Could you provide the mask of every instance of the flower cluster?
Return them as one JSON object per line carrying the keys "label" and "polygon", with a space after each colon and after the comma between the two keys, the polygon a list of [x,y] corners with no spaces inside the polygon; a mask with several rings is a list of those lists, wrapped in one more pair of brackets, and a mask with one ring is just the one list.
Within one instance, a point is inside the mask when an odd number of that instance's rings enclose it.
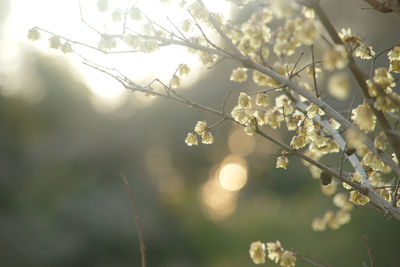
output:
{"label": "flower cluster", "polygon": [[352,33],[350,28],[346,29],[342,28],[341,32],[339,34],[344,44],[348,46],[353,51],[353,55],[362,59],[371,59],[375,54],[371,47],[367,45],[361,41],[360,37]]}
{"label": "flower cluster", "polygon": [[265,263],[266,257],[268,253],[268,258],[276,263],[280,262],[280,266],[287,267],[291,267],[295,266],[296,261],[296,257],[292,251],[284,250],[281,245],[280,241],[263,243],[260,241],[255,242],[251,243],[249,252],[251,258],[255,264],[261,264]]}
{"label": "flower cluster", "polygon": [[374,107],[379,110],[386,112],[399,112],[400,94],[399,94],[391,89],[396,85],[394,79],[390,72],[384,68],[379,68],[374,71],[374,75],[372,79],[367,80],[368,92],[371,97],[375,98]]}
{"label": "flower cluster", "polygon": [[396,46],[388,53],[388,57],[390,61],[389,64],[389,71],[397,73],[400,73],[400,46]]}
{"label": "flower cluster", "polygon": [[208,127],[206,122],[204,121],[198,121],[193,132],[188,133],[187,138],[186,136],[185,143],[189,146],[198,146],[198,140],[197,135],[201,136],[202,138],[202,143],[205,144],[212,144],[214,140],[213,136],[212,136],[211,132],[208,131]]}
{"label": "flower cluster", "polygon": [[333,198],[334,205],[341,209],[335,212],[331,210],[326,211],[322,217],[316,217],[312,222],[311,228],[315,231],[325,231],[328,227],[333,230],[339,229],[341,226],[350,222],[351,216],[350,212],[353,208],[353,204],[349,200],[345,193],[337,193]]}

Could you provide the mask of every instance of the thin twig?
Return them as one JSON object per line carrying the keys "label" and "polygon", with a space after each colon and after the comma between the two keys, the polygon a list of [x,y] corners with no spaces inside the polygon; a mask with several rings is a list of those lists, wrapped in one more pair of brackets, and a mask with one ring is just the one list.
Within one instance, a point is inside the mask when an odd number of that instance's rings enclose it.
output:
{"label": "thin twig", "polygon": [[222,106],[222,112],[225,113],[225,107],[229,97],[232,91],[233,90],[228,90],[228,91],[225,96],[224,99]]}
{"label": "thin twig", "polygon": [[378,53],[374,56],[371,63],[370,76],[373,77],[373,73],[375,68],[375,62],[377,58],[386,52],[387,52],[393,49],[394,47],[399,46],[400,46],[400,43],[398,43],[394,45],[385,49]]}
{"label": "thin twig", "polygon": [[294,252],[295,256],[302,261],[309,264],[319,267],[328,267],[328,265],[319,261],[313,260],[299,254],[300,253]]}
{"label": "thin twig", "polygon": [[[292,69],[290,73],[289,75],[288,73],[288,77],[292,78],[294,76],[293,73],[297,66],[300,60],[304,55],[304,53],[302,52],[295,63],[295,64]],[[288,68],[288,65],[287,66]]]}
{"label": "thin twig", "polygon": [[311,45],[311,49],[312,65],[312,69],[313,79],[314,89],[317,97],[319,97],[318,89],[317,84],[316,76],[315,63],[314,51],[314,47],[315,46]]}
{"label": "thin twig", "polygon": [[142,267],[146,267],[146,257],[145,259],[146,248],[145,246],[143,237],[141,224],[137,209],[135,203],[133,196],[133,194],[131,190],[126,177],[123,172],[120,172],[120,176],[121,176],[127,189],[129,198],[130,198],[135,217],[135,221],[139,237],[141,253]]}
{"label": "thin twig", "polygon": [[370,262],[370,266],[373,267],[374,267],[374,261],[372,251],[369,244],[367,235],[363,234],[362,237],[362,238],[366,245],[367,249]]}

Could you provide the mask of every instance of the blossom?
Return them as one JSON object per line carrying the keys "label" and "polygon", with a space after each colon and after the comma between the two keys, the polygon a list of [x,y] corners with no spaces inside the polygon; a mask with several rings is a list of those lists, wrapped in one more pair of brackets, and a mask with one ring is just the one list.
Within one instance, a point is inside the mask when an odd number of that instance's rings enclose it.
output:
{"label": "blossom", "polygon": [[345,193],[338,193],[333,197],[333,201],[334,205],[335,205],[340,208],[344,210],[351,210],[353,207],[351,203],[349,202],[348,198]]}
{"label": "blossom", "polygon": [[294,256],[293,252],[289,251],[284,251],[282,255],[281,256],[280,262],[280,266],[288,267],[293,266],[295,266],[296,261],[296,257]]}
{"label": "blossom", "polygon": [[312,222],[311,227],[314,231],[325,231],[326,229],[326,224],[325,220],[322,219],[324,218],[322,218],[316,217],[318,218],[314,218]]}
{"label": "blossom", "polygon": [[283,251],[283,249],[281,246],[280,240],[279,242],[278,240],[275,242],[270,242],[266,243],[267,246],[268,258],[276,263],[279,261]]}
{"label": "blossom", "polygon": [[195,131],[198,135],[202,135],[207,129],[207,123],[204,121],[198,121],[195,127]]}
{"label": "blossom", "polygon": [[342,28],[340,33],[339,34],[340,37],[345,45],[350,45],[354,48],[358,46],[360,42],[360,40],[359,36],[352,34],[351,29],[349,28],[346,29]]}
{"label": "blossom", "polygon": [[237,106],[232,110],[231,114],[234,118],[236,122],[237,121],[242,124],[246,124],[249,120],[250,119],[250,115],[247,110],[242,108],[238,106]]}
{"label": "blossom", "polygon": [[192,26],[190,20],[186,19],[188,20],[184,20],[181,25],[181,29],[185,32],[188,32],[192,30]]}
{"label": "blossom", "polygon": [[328,90],[331,95],[340,100],[344,100],[347,99],[350,89],[350,84],[348,75],[344,72],[337,72],[339,73],[332,74],[329,78],[327,85]]}
{"label": "blossom", "polygon": [[142,15],[140,10],[138,9],[140,8],[134,7],[136,8],[132,8],[129,14],[130,18],[134,20],[140,20],[142,19]]}
{"label": "blossom", "polygon": [[112,21],[116,22],[121,21],[122,17],[121,11],[120,13],[117,9],[116,11],[114,11],[111,15]]}
{"label": "blossom", "polygon": [[321,116],[325,114],[325,112],[316,105],[313,103],[312,103],[307,107],[306,112],[307,110],[307,115],[310,119],[315,117],[317,115],[321,115]]}
{"label": "blossom", "polygon": [[251,123],[250,123],[246,125],[244,129],[245,134],[249,136],[255,135],[254,134],[256,130],[256,128],[255,124]]}
{"label": "blossom", "polygon": [[390,50],[388,54],[388,58],[391,60],[399,60],[400,58],[400,46],[395,46],[394,48]]}
{"label": "blossom", "polygon": [[231,75],[230,78],[231,81],[238,82],[240,83],[246,81],[247,79],[247,68],[240,68],[240,67],[233,70]]}
{"label": "blossom", "polygon": [[202,143],[205,144],[212,144],[214,140],[214,139],[211,133],[207,131],[205,131],[204,133],[203,131],[202,138]]}
{"label": "blossom", "polygon": [[97,46],[100,50],[108,50],[116,47],[116,41],[112,38],[106,37],[104,35],[98,43]]}
{"label": "blossom", "polygon": [[377,68],[374,72],[374,74],[373,81],[384,88],[393,87],[395,86],[394,79],[393,77],[387,69],[383,68]]}
{"label": "blossom", "polygon": [[[330,196],[334,194],[336,192],[337,188],[337,184],[334,182],[330,182],[329,184],[325,185],[321,185],[321,190],[325,195]],[[332,179],[332,176],[330,176],[330,179]],[[323,175],[319,176],[322,177],[322,176]],[[326,172],[321,172],[324,173]]]}
{"label": "blossom", "polygon": [[255,241],[257,242],[253,242],[250,244],[250,248],[249,253],[251,258],[255,264],[261,264],[265,263],[266,254],[265,249],[265,244],[260,241]]}
{"label": "blossom", "polygon": [[372,49],[372,47],[368,46],[365,44],[361,42],[360,43],[356,49],[354,51],[354,55],[362,59],[371,59],[375,54],[375,53]]}
{"label": "blossom", "polygon": [[278,157],[276,163],[276,168],[280,168],[287,169],[287,165],[289,161],[287,157],[282,155]]}
{"label": "blossom", "polygon": [[61,47],[61,51],[64,53],[69,53],[73,51],[71,44],[68,42],[66,42],[62,44]]}
{"label": "blossom", "polygon": [[387,142],[387,139],[385,134],[382,130],[379,135],[375,137],[374,142],[374,147],[381,150],[385,150]]}
{"label": "blossom", "polygon": [[351,191],[350,194],[350,198],[349,200],[354,203],[358,205],[363,205],[367,204],[370,200],[369,197],[366,196],[356,191]]}
{"label": "blossom", "polygon": [[389,71],[391,72],[400,73],[400,60],[390,60],[389,65],[390,63],[389,67]]}
{"label": "blossom", "polygon": [[180,78],[175,74],[171,77],[170,82],[171,89],[172,88],[178,88],[180,85]]}
{"label": "blossom", "polygon": [[306,45],[313,45],[315,41],[320,34],[320,26],[315,20],[311,19],[305,19],[301,20],[296,20],[297,24],[296,26],[295,35],[301,43],[305,44]]}
{"label": "blossom", "polygon": [[28,35],[27,36],[29,40],[34,41],[39,40],[41,36],[39,30],[37,28],[33,28],[28,31]]}
{"label": "blossom", "polygon": [[256,105],[261,106],[268,106],[269,103],[267,95],[262,93],[258,93],[260,94],[257,94],[256,99]]}
{"label": "blossom", "polygon": [[190,73],[190,69],[187,64],[180,64],[178,67],[180,76],[186,75]]}
{"label": "blossom", "polygon": [[252,107],[251,102],[251,97],[246,94],[247,93],[241,92],[240,93],[240,94],[238,98],[238,103],[239,107],[244,108],[250,108]]}
{"label": "blossom", "polygon": [[323,56],[323,67],[328,70],[332,71],[336,69],[340,70],[345,68],[348,64],[349,61],[348,56],[346,49],[343,45],[335,45],[333,48],[326,52]]}
{"label": "blossom", "polygon": [[49,47],[55,49],[57,49],[61,47],[61,42],[59,37],[55,35],[51,36],[48,40],[49,40]]}
{"label": "blossom", "polygon": [[186,136],[185,143],[189,146],[198,146],[198,140],[196,135],[192,133],[188,133],[187,138]]}
{"label": "blossom", "polygon": [[351,118],[357,125],[361,130],[366,132],[370,132],[374,130],[376,121],[376,117],[367,103],[364,100],[364,103],[360,105],[356,108],[352,110],[352,113]]}
{"label": "blossom", "polygon": [[101,12],[105,12],[108,8],[108,1],[106,0],[98,0],[97,3],[97,9]]}

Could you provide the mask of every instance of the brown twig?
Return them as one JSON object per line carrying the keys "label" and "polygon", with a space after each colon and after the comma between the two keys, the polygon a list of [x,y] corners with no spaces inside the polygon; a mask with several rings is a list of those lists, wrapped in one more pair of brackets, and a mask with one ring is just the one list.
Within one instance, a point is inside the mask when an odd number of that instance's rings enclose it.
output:
{"label": "brown twig", "polygon": [[398,43],[381,51],[374,56],[371,63],[370,76],[373,77],[373,73],[375,68],[375,62],[378,57],[387,52],[393,49],[394,47],[399,46],[400,46],[400,43]]}
{"label": "brown twig", "polygon": [[119,172],[127,189],[129,198],[130,198],[135,217],[135,221],[137,230],[138,232],[140,244],[142,267],[146,267],[146,260],[145,256],[146,250],[143,237],[141,224],[137,209],[135,203],[133,196],[133,194],[131,190],[126,177],[123,172]]}
{"label": "brown twig", "polygon": [[294,254],[297,258],[306,263],[319,267],[328,267],[328,265],[319,261],[313,260],[299,254],[300,253],[294,252]]}
{"label": "brown twig", "polygon": [[364,234],[363,233],[362,238],[366,245],[367,249],[370,262],[370,267],[374,267],[375,265],[374,266],[374,261],[372,251],[369,244],[367,235]]}
{"label": "brown twig", "polygon": [[311,45],[311,51],[312,65],[312,69],[314,89],[317,97],[319,97],[318,89],[317,84],[316,76],[315,63],[314,51],[314,47],[315,46]]}

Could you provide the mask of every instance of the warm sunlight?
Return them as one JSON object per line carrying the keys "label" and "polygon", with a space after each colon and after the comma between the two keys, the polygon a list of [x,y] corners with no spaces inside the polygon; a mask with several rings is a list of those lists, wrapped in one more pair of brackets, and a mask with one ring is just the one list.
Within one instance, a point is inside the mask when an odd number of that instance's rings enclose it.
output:
{"label": "warm sunlight", "polygon": [[[7,28],[8,42],[17,44],[26,41],[26,35],[29,29],[36,26],[70,39],[96,46],[100,38],[97,34],[81,21],[79,9],[79,1],[64,1],[42,0],[35,1],[13,0],[12,5],[12,13]],[[105,66],[118,68],[127,76],[135,81],[145,83],[155,78],[159,78],[164,81],[168,82],[179,64],[187,63],[193,72],[182,81],[182,88],[187,87],[198,79],[205,68],[199,65],[197,56],[187,52],[187,48],[179,47],[165,47],[151,54],[135,53],[125,54],[116,54],[112,56],[106,56],[100,52],[88,49],[74,44],[73,49],[92,61]],[[97,97],[92,102],[99,111],[106,111],[119,105],[125,96],[123,87],[111,78],[81,64],[82,59],[77,56],[68,55],[67,60],[71,60],[77,70]],[[121,23],[112,22],[111,15],[112,10],[120,9],[124,10],[127,4],[127,0],[120,0],[110,1],[110,12],[99,13],[96,7],[96,0],[81,1],[82,12],[84,20],[93,27],[101,32],[114,33],[121,33],[122,29]],[[148,0],[144,1],[137,1],[137,5],[150,19],[172,28],[170,21],[179,26],[183,20],[188,18],[187,10],[181,9],[176,3],[162,3],[158,0]],[[230,16],[230,4],[225,1],[215,1],[209,0],[205,2],[211,11],[222,13],[226,17]],[[43,35],[42,40],[33,44],[38,49],[50,52],[47,42],[48,36]],[[127,21],[133,29],[143,26],[141,21]],[[58,56],[63,56],[60,51],[51,51]],[[120,50],[128,50],[122,44]]]}

